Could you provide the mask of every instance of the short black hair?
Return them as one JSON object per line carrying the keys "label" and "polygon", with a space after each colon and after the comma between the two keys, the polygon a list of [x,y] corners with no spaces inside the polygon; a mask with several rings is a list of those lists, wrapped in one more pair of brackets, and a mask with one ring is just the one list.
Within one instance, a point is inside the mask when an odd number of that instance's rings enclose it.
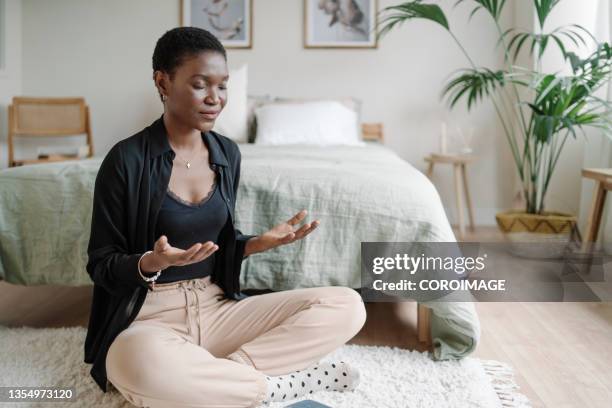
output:
{"label": "short black hair", "polygon": [[183,61],[186,57],[190,57],[202,52],[210,51],[220,53],[227,60],[226,50],[219,40],[211,33],[204,29],[193,27],[178,27],[167,31],[157,42],[153,54],[152,61],[153,71],[164,71],[172,76],[175,70]]}

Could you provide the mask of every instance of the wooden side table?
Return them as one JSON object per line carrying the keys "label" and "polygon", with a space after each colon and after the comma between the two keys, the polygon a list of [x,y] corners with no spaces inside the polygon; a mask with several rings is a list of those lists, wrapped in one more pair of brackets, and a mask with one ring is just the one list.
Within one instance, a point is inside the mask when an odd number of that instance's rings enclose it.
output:
{"label": "wooden side table", "polygon": [[462,239],[465,235],[465,228],[463,202],[460,190],[463,187],[468,213],[470,230],[474,232],[474,221],[473,210],[468,185],[466,169],[467,164],[475,160],[475,157],[471,155],[452,155],[432,154],[424,159],[429,165],[427,173],[428,178],[432,179],[435,164],[452,164],[454,172],[454,183],[457,209],[459,220],[459,234]]}
{"label": "wooden side table", "polygon": [[612,190],[612,168],[590,168],[582,170],[582,177],[595,180],[595,185],[591,207],[587,223],[586,231],[583,238],[582,250],[587,250],[591,243],[596,242],[601,222],[607,191]]}

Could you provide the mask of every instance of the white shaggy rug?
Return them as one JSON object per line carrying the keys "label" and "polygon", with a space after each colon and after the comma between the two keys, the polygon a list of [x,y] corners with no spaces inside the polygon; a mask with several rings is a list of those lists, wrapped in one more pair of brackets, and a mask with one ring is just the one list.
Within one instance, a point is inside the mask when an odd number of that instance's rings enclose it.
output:
{"label": "white shaggy rug", "polygon": [[[461,408],[530,407],[528,399],[520,394],[513,380],[512,369],[503,363],[467,358],[461,361],[435,362],[430,359],[427,353],[384,347],[345,345],[322,360],[337,359],[348,361],[360,369],[361,382],[356,391],[343,393],[333,392],[317,392],[303,399],[312,399],[333,407],[423,408],[446,407]],[[0,325],[0,386],[15,386],[76,387],[77,402],[66,402],[63,406],[84,408],[93,407],[132,407],[112,386],[109,393],[103,393],[89,376],[90,366],[82,362],[86,328],[37,329],[31,328],[7,328]],[[286,406],[292,402],[271,404],[273,408]],[[48,407],[50,403],[27,405]],[[53,402],[53,407],[59,407],[63,404]]]}

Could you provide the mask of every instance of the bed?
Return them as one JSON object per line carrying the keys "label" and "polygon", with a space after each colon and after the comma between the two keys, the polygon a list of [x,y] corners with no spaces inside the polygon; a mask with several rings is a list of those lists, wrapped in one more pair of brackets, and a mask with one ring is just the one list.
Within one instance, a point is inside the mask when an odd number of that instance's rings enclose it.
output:
{"label": "bed", "polygon": [[[261,146],[253,144],[241,144],[242,167],[236,212],[236,224],[245,233],[260,233],[305,207],[310,212],[309,219],[317,218],[322,222],[317,231],[304,240],[247,258],[242,268],[241,283],[242,288],[282,290],[327,285],[360,287],[360,242],[365,241],[455,241],[454,236],[435,188],[423,174],[381,144],[371,143],[366,146]],[[0,171],[0,277],[9,283],[25,285],[53,284],[78,286],[92,284],[85,270],[94,181],[102,158],[12,168]],[[460,358],[470,353],[477,344],[481,332],[473,304],[469,302],[431,302],[431,334],[435,359]]]}

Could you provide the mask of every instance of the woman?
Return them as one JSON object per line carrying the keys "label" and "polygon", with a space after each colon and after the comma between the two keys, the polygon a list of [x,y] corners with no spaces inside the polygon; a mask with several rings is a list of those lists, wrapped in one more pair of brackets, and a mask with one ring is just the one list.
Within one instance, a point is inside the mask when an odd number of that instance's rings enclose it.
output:
{"label": "woman", "polygon": [[104,159],[96,179],[87,270],[95,284],[90,320],[85,346],[85,362],[93,364],[91,374],[104,392],[109,380],[133,405],[155,407],[251,407],[274,401],[287,401],[319,390],[338,391],[353,390],[358,382],[358,371],[343,362],[316,363],[354,336],[365,322],[365,308],[359,295],[350,288],[330,287],[299,289],[248,297],[240,294],[239,277],[242,258],[305,238],[320,224],[316,221],[299,226],[306,216],[305,210],[259,236],[245,235],[234,227],[234,210],[240,171],[240,151],[235,143],[211,130],[215,120],[227,102],[228,72],[224,47],[210,32],[195,28],[176,28],[165,33],[157,42],[153,57],[154,80],[164,107],[164,114],[146,129],[116,144]]}

